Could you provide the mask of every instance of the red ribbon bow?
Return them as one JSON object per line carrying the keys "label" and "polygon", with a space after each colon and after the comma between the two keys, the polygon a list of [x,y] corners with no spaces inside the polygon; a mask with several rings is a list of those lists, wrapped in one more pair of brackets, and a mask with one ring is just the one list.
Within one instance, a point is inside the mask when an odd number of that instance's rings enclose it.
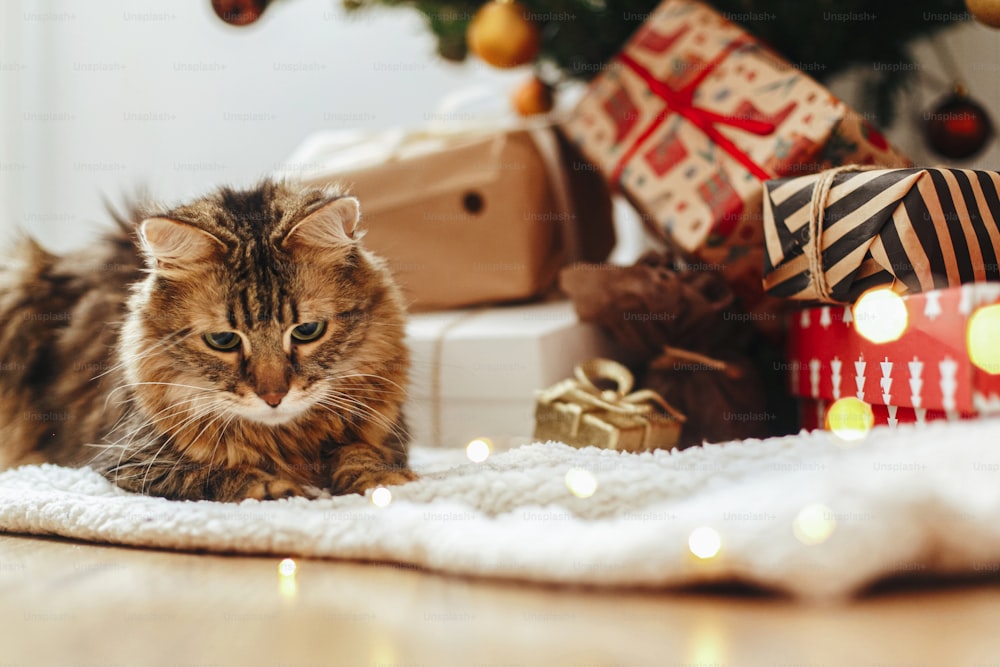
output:
{"label": "red ribbon bow", "polygon": [[655,78],[651,72],[625,53],[619,54],[618,59],[644,81],[652,92],[666,102],[666,109],[655,117],[653,121],[639,136],[619,160],[612,174],[611,183],[618,183],[627,164],[643,144],[672,113],[680,115],[697,127],[718,146],[760,180],[771,179],[773,175],[757,164],[745,153],[717,129],[717,125],[730,126],[756,135],[765,136],[774,132],[776,128],[776,123],[751,118],[726,116],[694,105],[693,100],[697,88],[730,54],[748,43],[735,39],[718,55],[703,67],[696,77],[682,88],[675,90],[665,83]]}

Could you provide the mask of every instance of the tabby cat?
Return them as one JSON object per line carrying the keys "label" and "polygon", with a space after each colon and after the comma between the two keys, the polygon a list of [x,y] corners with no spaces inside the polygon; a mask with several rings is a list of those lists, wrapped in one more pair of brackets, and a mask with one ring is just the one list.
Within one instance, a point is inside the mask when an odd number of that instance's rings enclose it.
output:
{"label": "tabby cat", "polygon": [[339,192],[268,181],[246,190],[224,188],[182,207],[135,212],[99,245],[58,257],[28,238],[0,265],[0,468],[45,461],[74,466],[90,465],[125,490],[179,499],[233,501],[317,494],[321,488],[341,495],[415,479],[408,467],[402,409],[408,365],[401,295],[382,261],[360,245],[358,201]]}

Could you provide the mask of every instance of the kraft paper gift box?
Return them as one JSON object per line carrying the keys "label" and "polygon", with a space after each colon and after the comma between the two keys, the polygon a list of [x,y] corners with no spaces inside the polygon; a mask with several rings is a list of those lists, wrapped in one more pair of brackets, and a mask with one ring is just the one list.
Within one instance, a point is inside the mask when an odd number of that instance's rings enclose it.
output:
{"label": "kraft paper gift box", "polygon": [[[803,426],[822,426],[823,414],[835,400],[852,396],[872,406],[876,422],[894,425],[900,422],[966,418],[1000,412],[1000,291],[1000,283],[978,283],[900,297],[890,293],[874,311],[861,305],[856,309],[839,304],[806,309],[790,317],[787,356],[791,393],[805,399],[802,405]],[[886,327],[903,332],[894,340],[875,342]]]}
{"label": "kraft paper gift box", "polygon": [[764,219],[766,243],[765,286],[771,296],[850,304],[869,288],[892,285],[898,293],[914,293],[967,283],[1000,280],[1000,174],[995,172],[940,168],[882,170],[859,170],[848,167],[812,175],[766,182]]}
{"label": "kraft paper gift box", "polygon": [[475,438],[485,437],[504,442],[529,439],[533,433],[536,391],[568,376],[581,360],[613,353],[611,342],[597,326],[579,322],[572,306],[567,300],[525,305],[470,309],[412,315],[407,325],[406,341],[411,353],[411,385],[405,413],[413,442],[424,446],[462,447]]}
{"label": "kraft paper gift box", "polygon": [[774,54],[739,27],[705,5],[692,0],[668,0],[661,4],[595,80],[565,125],[567,135],[579,145],[584,155],[634,204],[654,233],[701,258],[706,268],[721,270],[751,309],[762,300],[763,231],[761,182],[775,177],[815,172],[830,166],[851,163],[909,166],[910,161],[891,147],[874,128],[815,81]]}
{"label": "kraft paper gift box", "polygon": [[561,265],[579,258],[605,259],[614,244],[610,192],[598,174],[570,167],[580,159],[575,149],[550,126],[538,124],[515,129],[454,127],[448,130],[378,133],[324,133],[307,142],[290,160],[285,173],[311,185],[339,184],[360,199],[366,247],[388,260],[389,267],[401,286],[411,311],[443,310],[473,305],[525,300],[541,295],[551,286]]}

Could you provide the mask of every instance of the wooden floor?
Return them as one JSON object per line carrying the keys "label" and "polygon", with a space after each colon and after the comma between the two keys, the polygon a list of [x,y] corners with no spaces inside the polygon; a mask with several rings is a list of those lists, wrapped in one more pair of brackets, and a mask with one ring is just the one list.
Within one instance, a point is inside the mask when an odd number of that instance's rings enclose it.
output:
{"label": "wooden floor", "polygon": [[743,592],[602,593],[464,580],[379,565],[300,561],[294,578],[278,576],[278,559],[208,556],[104,547],[19,536],[0,536],[0,667],[51,665],[89,667],[116,665],[416,666],[625,666],[721,667],[725,666],[812,667],[859,665],[887,667],[1000,666],[1000,581],[987,579],[933,586],[895,586],[849,604],[818,606]]}

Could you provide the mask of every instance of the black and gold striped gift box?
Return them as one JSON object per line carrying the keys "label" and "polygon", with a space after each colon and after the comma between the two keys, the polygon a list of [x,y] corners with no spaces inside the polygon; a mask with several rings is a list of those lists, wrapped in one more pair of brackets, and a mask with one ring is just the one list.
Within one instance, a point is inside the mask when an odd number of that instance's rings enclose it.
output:
{"label": "black and gold striped gift box", "polygon": [[771,295],[784,298],[850,303],[871,287],[891,285],[900,293],[920,292],[966,283],[1000,279],[1000,173],[946,168],[902,169],[872,169],[867,167],[849,166],[801,177],[771,180],[764,183],[765,288]]}

